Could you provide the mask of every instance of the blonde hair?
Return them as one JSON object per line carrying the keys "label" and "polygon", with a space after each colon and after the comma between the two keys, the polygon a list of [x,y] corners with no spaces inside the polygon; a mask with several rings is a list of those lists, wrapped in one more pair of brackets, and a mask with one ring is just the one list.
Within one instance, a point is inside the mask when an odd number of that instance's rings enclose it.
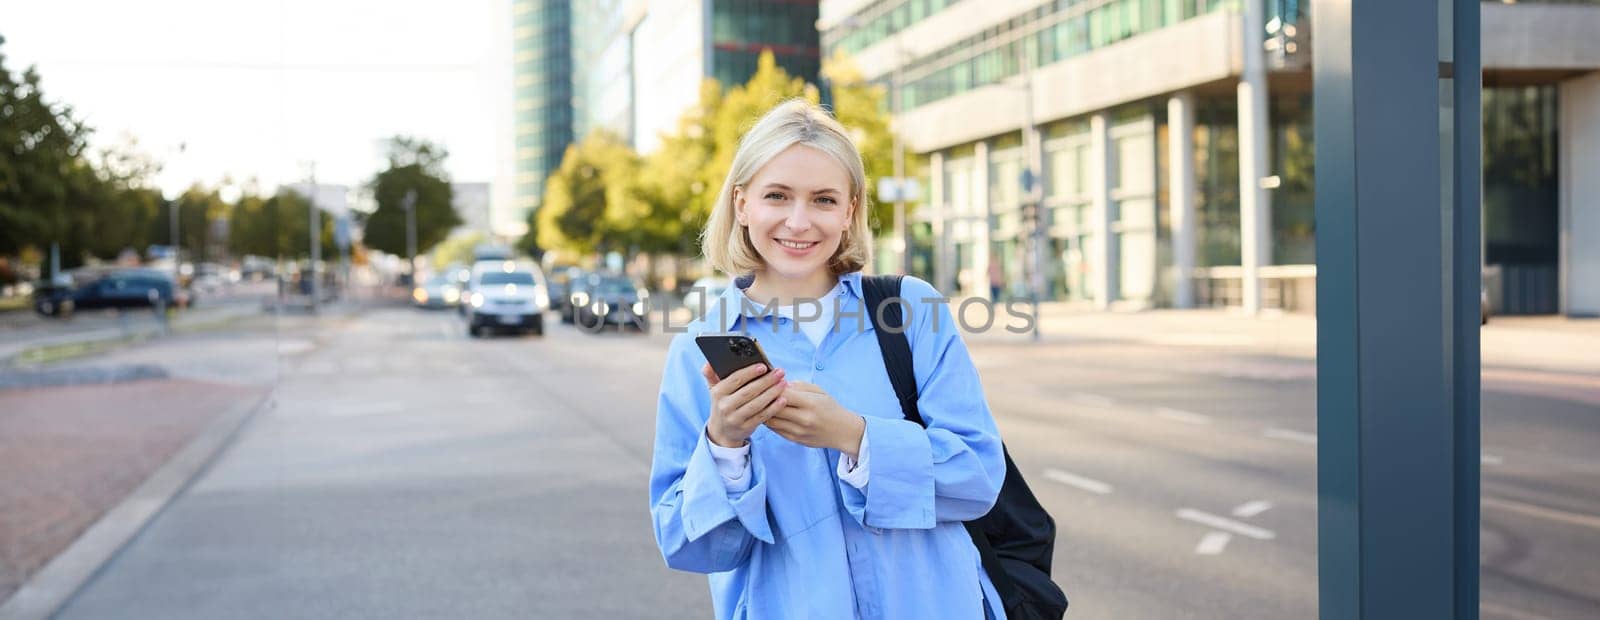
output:
{"label": "blonde hair", "polygon": [[701,237],[704,254],[713,268],[735,277],[751,273],[764,266],[765,262],[750,240],[747,228],[737,222],[734,203],[735,190],[744,188],[758,170],[787,149],[797,144],[813,148],[832,157],[845,170],[850,181],[849,194],[854,211],[836,252],[827,263],[834,276],[860,270],[871,262],[872,238],[868,220],[870,210],[865,193],[866,184],[864,168],[860,152],[842,125],[819,107],[803,99],[792,99],[781,103],[761,117],[742,138]]}

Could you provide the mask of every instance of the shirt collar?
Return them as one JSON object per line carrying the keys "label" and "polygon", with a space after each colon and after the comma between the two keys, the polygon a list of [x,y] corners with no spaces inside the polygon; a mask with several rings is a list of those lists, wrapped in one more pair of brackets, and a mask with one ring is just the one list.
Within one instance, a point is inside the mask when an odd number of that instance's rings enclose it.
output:
{"label": "shirt collar", "polygon": [[[728,332],[735,330],[742,318],[756,318],[764,315],[759,303],[741,303],[745,296],[744,290],[752,284],[754,279],[753,274],[746,274],[733,279],[733,286],[728,287],[708,309],[706,316],[708,322],[719,327],[719,331]],[[848,296],[861,299],[861,271],[855,271],[839,275],[838,280],[842,285],[841,296]],[[729,311],[723,312],[722,307],[727,307]]]}

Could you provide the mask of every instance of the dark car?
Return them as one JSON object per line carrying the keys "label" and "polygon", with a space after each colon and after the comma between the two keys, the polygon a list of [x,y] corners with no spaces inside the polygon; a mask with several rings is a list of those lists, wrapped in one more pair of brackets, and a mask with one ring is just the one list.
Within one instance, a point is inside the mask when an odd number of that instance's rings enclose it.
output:
{"label": "dark car", "polygon": [[645,332],[648,328],[648,292],[628,277],[592,275],[581,280],[581,288],[576,287],[570,298],[573,309],[573,321],[581,327],[592,329],[615,325],[619,328],[633,328]]}
{"label": "dark car", "polygon": [[35,292],[33,305],[36,311],[47,316],[70,316],[74,311],[82,309],[112,308],[171,307],[181,299],[170,273],[149,269],[123,269],[108,273],[80,284],[42,288]]}

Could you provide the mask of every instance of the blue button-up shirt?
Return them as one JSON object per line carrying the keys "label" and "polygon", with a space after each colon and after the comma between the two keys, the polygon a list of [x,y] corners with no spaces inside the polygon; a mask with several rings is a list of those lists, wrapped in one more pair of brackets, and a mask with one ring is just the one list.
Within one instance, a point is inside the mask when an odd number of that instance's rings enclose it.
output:
{"label": "blue button-up shirt", "polygon": [[[660,391],[650,493],[656,540],[669,567],[708,574],[716,618],[855,618],[870,619],[985,618],[985,600],[994,618],[1005,618],[999,600],[962,523],[986,514],[995,501],[1005,474],[1001,443],[976,372],[947,304],[921,301],[940,297],[932,286],[911,276],[903,279],[901,297],[912,304],[906,322],[925,428],[903,418],[862,300],[860,273],[843,274],[835,329],[815,347],[790,319],[754,314],[760,303],[742,303],[744,291],[732,286],[671,342]],[[845,408],[864,417],[871,467],[870,482],[861,490],[837,479],[838,451],[795,444],[762,425],[750,438],[751,484],[747,490],[729,493],[717,468],[704,431],[712,402],[700,370],[706,359],[693,340],[696,334],[743,331],[758,340],[772,365],[785,369],[787,379],[818,384]]]}

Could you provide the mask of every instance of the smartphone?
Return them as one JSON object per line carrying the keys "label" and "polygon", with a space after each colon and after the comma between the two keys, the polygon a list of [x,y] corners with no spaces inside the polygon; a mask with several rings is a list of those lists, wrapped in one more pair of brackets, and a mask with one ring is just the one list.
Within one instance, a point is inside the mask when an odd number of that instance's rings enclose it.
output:
{"label": "smartphone", "polygon": [[696,337],[696,342],[714,371],[719,378],[725,378],[746,367],[757,364],[764,364],[770,373],[773,368],[756,340],[746,335],[738,334],[704,334]]}

